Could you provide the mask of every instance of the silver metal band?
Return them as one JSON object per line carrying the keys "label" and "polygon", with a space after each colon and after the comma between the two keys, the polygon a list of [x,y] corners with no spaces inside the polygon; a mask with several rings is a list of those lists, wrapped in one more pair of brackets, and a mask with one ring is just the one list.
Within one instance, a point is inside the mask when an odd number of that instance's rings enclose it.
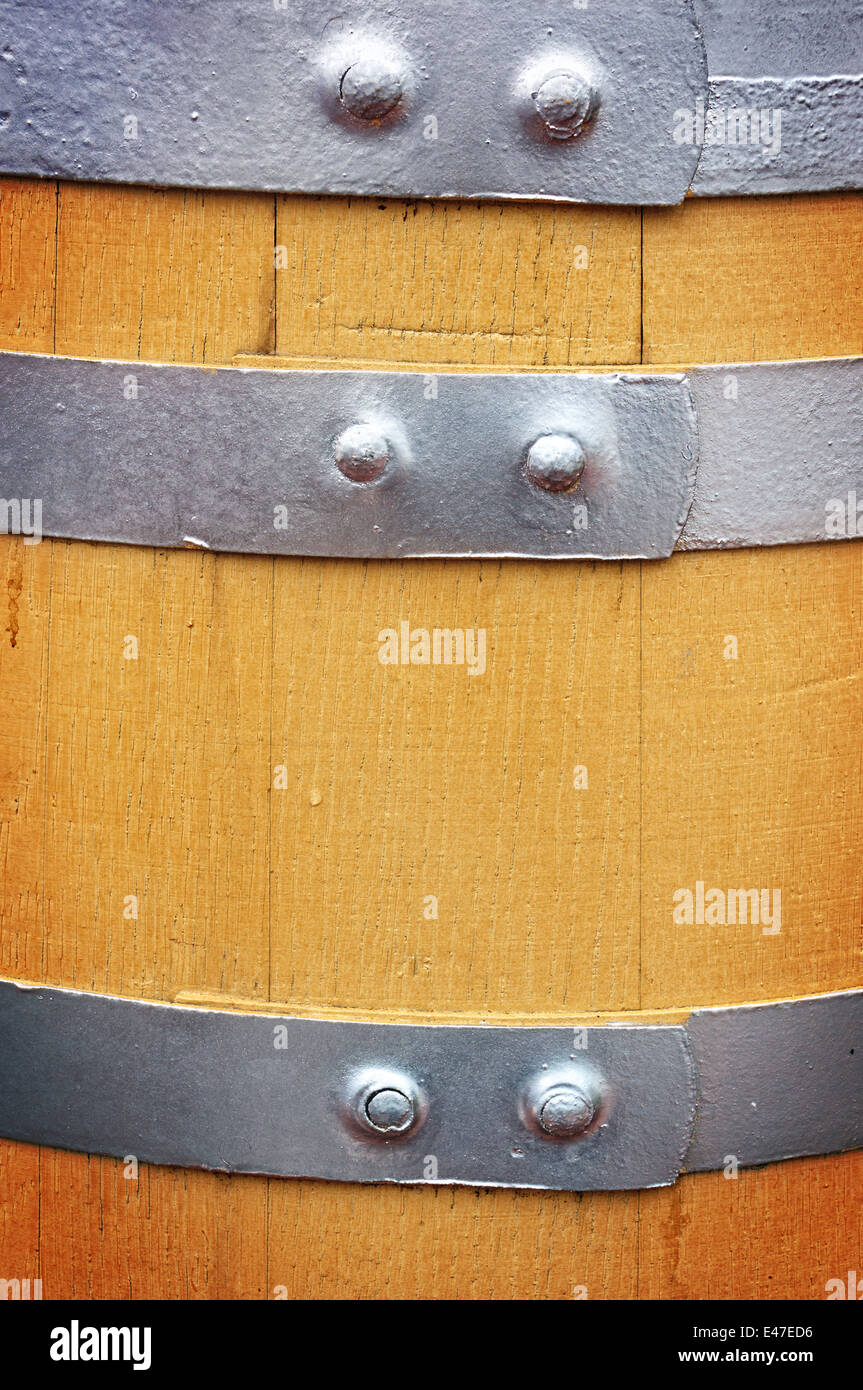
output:
{"label": "silver metal band", "polygon": [[863,182],[863,12],[857,0],[833,0],[827,5],[798,0],[694,0],[706,47],[710,81],[695,135],[703,135],[701,154],[691,190],[696,195],[755,194],[861,188]]}
{"label": "silver metal band", "polygon": [[352,0],[328,10],[317,0],[86,0],[0,0],[4,52],[0,68],[0,166],[7,173],[145,184],[428,197],[551,199],[593,203],[675,203],[686,194],[844,188],[863,186],[863,90],[859,8],[853,0],[830,0],[830,5],[740,0],[548,0],[540,7],[518,3],[441,5],[438,0]]}
{"label": "silver metal band", "polygon": [[697,367],[688,373],[698,424],[699,454],[693,502],[679,541],[679,549],[715,549],[848,539],[863,536],[863,358]]}
{"label": "silver metal band", "polygon": [[483,374],[217,368],[119,363],[6,353],[0,357],[0,408],[5,446],[0,455],[0,530],[36,530],[49,536],[254,553],[369,557],[514,556],[541,558],[661,558],[681,550],[847,539],[863,533],[863,358],[701,367],[683,372]]}
{"label": "silver metal band", "polygon": [[146,1161],[227,1171],[343,1180],[596,1190],[630,1189],[672,1184],[680,1173],[845,1149],[863,1145],[863,991],[816,996],[783,1003],[695,1011],[686,1026],[502,1027],[379,1024],[212,1011],[1,981],[0,986],[0,1135],[10,1139]]}

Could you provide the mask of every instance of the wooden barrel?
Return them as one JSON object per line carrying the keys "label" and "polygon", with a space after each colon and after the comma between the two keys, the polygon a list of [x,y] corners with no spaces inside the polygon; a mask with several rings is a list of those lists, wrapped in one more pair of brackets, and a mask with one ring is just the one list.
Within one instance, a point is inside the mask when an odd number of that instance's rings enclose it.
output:
{"label": "wooden barrel", "polygon": [[[253,557],[2,536],[7,611],[0,651],[3,698],[1,975],[142,999],[364,1020],[513,1023],[684,1020],[694,1007],[790,998],[861,986],[861,546],[855,542],[684,554],[660,561],[538,563],[524,560],[371,561]],[[852,194],[690,201],[671,209],[442,203],[145,190],[6,179],[0,183],[0,347],[36,353],[203,364],[255,359],[290,365],[524,368],[751,361],[853,354],[861,351],[860,199]],[[4,1142],[0,1147],[2,1272],[42,1281],[43,1298],[634,1299],[825,1298],[828,1282],[860,1264],[860,1151],[681,1177],[673,1186],[648,1191],[580,1193],[440,1186],[366,1186],[128,1165],[120,1160]],[[474,680],[460,667],[381,665],[377,635],[403,622],[487,630],[487,671]],[[699,883],[782,886],[781,930],[673,920],[674,894]]]}

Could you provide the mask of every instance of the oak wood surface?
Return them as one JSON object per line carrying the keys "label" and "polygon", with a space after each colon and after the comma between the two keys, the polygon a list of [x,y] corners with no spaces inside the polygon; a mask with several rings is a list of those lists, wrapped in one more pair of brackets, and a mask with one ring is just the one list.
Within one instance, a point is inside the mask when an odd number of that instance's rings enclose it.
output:
{"label": "oak wood surface", "polygon": [[[1,537],[8,611],[0,654],[5,711],[2,769],[0,968],[5,975],[147,998],[268,1003],[303,1012],[455,1020],[565,1020],[805,994],[861,984],[861,547],[854,543],[673,557],[660,563],[367,562],[240,557]],[[708,201],[653,211],[339,200],[121,189],[0,180],[0,348],[208,364],[252,354],[331,364],[514,367],[724,361],[860,352],[863,290],[852,269],[861,234],[856,196]],[[817,1297],[860,1258],[859,1153],[684,1179],[668,1191],[592,1195],[354,1187],[141,1168],[136,1181],[115,1161],[2,1144],[1,1274],[42,1277],[46,1296],[466,1298]],[[376,635],[404,617],[419,626],[486,627],[489,670],[381,667]],[[672,894],[697,882],[782,889],[782,931],[674,924]],[[573,787],[575,767],[587,767],[588,788]]]}

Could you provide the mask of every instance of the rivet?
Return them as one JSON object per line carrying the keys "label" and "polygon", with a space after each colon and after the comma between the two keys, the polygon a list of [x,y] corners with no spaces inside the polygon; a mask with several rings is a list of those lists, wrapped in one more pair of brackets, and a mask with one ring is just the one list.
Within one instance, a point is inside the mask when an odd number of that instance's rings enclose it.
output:
{"label": "rivet", "polygon": [[372,1067],[353,1077],[345,1097],[346,1103],[345,1118],[368,1137],[373,1137],[379,1140],[398,1140],[407,1136],[419,1127],[425,1118],[427,1103],[421,1089],[412,1077],[402,1071],[381,1067]]}
{"label": "rivet", "polygon": [[532,93],[534,107],[548,135],[558,141],[577,137],[594,114],[597,101],[597,94],[590,80],[583,72],[574,69],[548,73]]}
{"label": "rivet", "polygon": [[341,79],[339,95],[343,105],[353,116],[365,121],[380,120],[394,110],[405,95],[407,76],[403,63],[393,56],[380,49],[370,49],[357,58],[344,72]]}
{"label": "rivet", "polygon": [[337,466],[346,477],[355,483],[370,483],[377,479],[384,471],[389,460],[390,446],[385,436],[372,425],[356,424],[345,429],[335,441],[334,453]]}
{"label": "rivet", "polygon": [[415,1119],[415,1111],[412,1099],[402,1091],[391,1087],[388,1087],[372,1093],[365,1102],[365,1114],[370,1126],[383,1133],[402,1133],[411,1127]]}
{"label": "rivet", "polygon": [[610,1092],[605,1080],[594,1064],[582,1060],[577,1064],[560,1064],[545,1070],[538,1068],[522,1092],[519,1108],[522,1121],[542,1139],[558,1141],[575,1140],[600,1129],[607,1118],[611,1102]]}
{"label": "rivet", "polygon": [[526,461],[526,474],[533,483],[547,491],[558,492],[568,491],[575,487],[581,478],[586,462],[585,454],[579,441],[573,436],[566,434],[548,434],[539,437],[530,447]]}
{"label": "rivet", "polygon": [[594,1117],[594,1107],[590,1098],[579,1087],[572,1085],[561,1085],[540,1098],[537,1108],[537,1119],[542,1130],[546,1133],[557,1138],[573,1138],[587,1131]]}

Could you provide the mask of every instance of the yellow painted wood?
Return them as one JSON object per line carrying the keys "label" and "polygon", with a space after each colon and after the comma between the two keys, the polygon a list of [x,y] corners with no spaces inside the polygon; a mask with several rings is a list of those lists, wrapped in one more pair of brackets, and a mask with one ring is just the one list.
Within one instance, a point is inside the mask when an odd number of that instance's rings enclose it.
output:
{"label": "yellow painted wood", "polygon": [[257,1299],[267,1297],[267,1181],[262,1179],[141,1166],[135,1178],[132,1165],[84,1155],[43,1150],[40,1189],[40,1251],[44,1298]]}
{"label": "yellow painted wood", "polygon": [[[741,551],[738,555],[676,555],[662,572],[643,567],[642,876],[642,1004],[647,1008],[683,1002],[705,1006],[847,988],[863,981],[863,902],[861,756],[861,622],[863,618],[863,550],[859,543]],[[758,888],[780,893],[781,931],[759,925],[674,924],[674,893],[701,880],[707,889]],[[736,641],[737,659],[725,659],[731,638]]]}
{"label": "yellow painted wood", "polygon": [[[629,716],[637,697],[637,567],[595,565],[574,569],[506,562],[339,565],[335,576],[314,562],[276,568],[273,679],[273,759],[287,768],[288,790],[271,795],[273,844],[285,847],[272,876],[272,993],[326,1009],[340,1001],[373,1009],[463,1012],[472,1018],[632,1007],[638,1004],[638,950],[620,924],[638,919],[638,839],[625,833],[637,813],[637,785],[629,775],[637,750],[637,724]],[[465,668],[386,668],[377,660],[379,631],[404,619],[419,627],[486,627],[491,666],[483,677],[468,678]],[[589,767],[588,790],[574,791],[574,769]]]}
{"label": "yellow painted wood", "polygon": [[282,355],[377,362],[449,363],[515,366],[596,364],[638,360],[640,349],[640,214],[637,209],[581,208],[520,204],[427,203],[291,196],[277,198],[276,244],[278,249],[276,350]]}
{"label": "yellow painted wood", "polygon": [[[676,557],[653,565],[278,560],[1,538],[8,615],[0,655],[8,727],[0,773],[4,882],[0,918],[3,973],[138,996],[413,1019],[568,1020],[590,1014],[682,1017],[691,1006],[802,994],[861,984],[860,546],[851,544]],[[690,202],[676,210],[497,207],[108,189],[1,182],[0,344],[25,350],[211,364],[273,352],[301,363],[555,368],[635,362],[644,360],[663,363],[858,352],[862,288],[850,278],[860,207],[855,197]],[[11,1273],[43,1277],[46,1296],[486,1298],[817,1296],[825,1280],[853,1266],[860,1238],[853,1200],[859,1154],[681,1180],[671,1191],[590,1195],[346,1187],[142,1168],[136,1182],[114,1161],[43,1152],[2,1145],[0,1253]],[[418,626],[486,627],[490,665],[476,680],[460,668],[381,668],[376,634],[404,617]],[[700,878],[723,887],[780,887],[783,931],[676,926],[672,894]],[[739,639],[736,662],[722,655],[729,634]],[[573,787],[575,766],[588,768],[588,788]]]}
{"label": "yellow painted wood", "polygon": [[643,360],[648,363],[747,361],[851,355],[863,353],[863,280],[859,252],[863,228],[863,199],[856,193],[761,198],[689,199],[678,208],[644,210],[643,311]]}
{"label": "yellow painted wood", "polygon": [[58,197],[57,242],[56,350],[60,354],[198,363],[223,362],[237,352],[271,352],[274,346],[273,205],[270,196],[226,193],[214,196],[192,191],[61,185]]}
{"label": "yellow painted wood", "polygon": [[[863,615],[863,546],[825,545],[674,556],[666,565],[642,565],[643,730],[642,735],[642,1003],[647,1008],[679,1001],[707,1005],[851,987],[863,980],[863,808],[860,632]],[[681,208],[644,211],[644,361],[736,361],[859,354],[863,349],[863,281],[857,252],[863,227],[863,200],[856,195],[688,201]],[[760,926],[674,926],[669,909],[675,891],[701,880],[708,886],[780,889],[783,930],[763,936]],[[737,660],[724,657],[729,636],[737,639]]]}
{"label": "yellow painted wood", "polygon": [[0,178],[0,349],[49,353],[53,347],[54,315],[54,272],[58,194],[55,185]]}
{"label": "yellow painted wood", "polygon": [[[22,538],[1,538],[0,563],[3,585],[0,594],[0,684],[4,705],[2,749],[0,759],[0,972],[13,978],[42,978],[43,887],[42,836],[45,790],[41,769],[44,755],[47,660],[47,596],[50,586],[51,546],[24,546]],[[54,268],[57,195],[55,186],[0,179],[0,348],[50,352],[53,345]],[[0,1141],[0,1259],[9,1277],[39,1278],[39,1151],[31,1147]],[[28,641],[28,655],[22,663],[19,639]]]}
{"label": "yellow painted wood", "polygon": [[[249,691],[260,691],[271,586],[270,562],[233,587],[230,570],[210,557],[51,542],[35,547],[3,538],[18,614],[15,647],[0,646],[4,690],[19,738],[3,749],[17,816],[9,831],[17,856],[28,856],[6,879],[3,910],[16,913],[2,944],[9,975],[30,975],[151,996],[168,993],[190,959],[211,962],[196,979],[253,994],[266,986],[267,938],[243,930],[232,894],[254,899],[266,894],[266,788],[249,784],[244,772],[268,730],[265,711],[255,712]],[[26,338],[15,285],[22,283],[30,303],[50,302],[52,336],[59,353],[207,361],[266,346],[272,320],[272,200],[228,195],[214,203],[197,195],[51,186],[57,244],[49,258],[38,244],[40,222],[19,231],[21,246],[34,248],[0,302],[0,321],[18,349],[46,350],[44,324]],[[112,1161],[7,1145],[12,1227],[0,1228],[4,1266],[43,1280],[43,1296],[196,1296],[203,1288],[210,1297],[256,1296],[265,1285],[267,1185],[230,1185],[221,1201],[209,1175],[143,1172],[134,1182]],[[24,183],[14,192],[17,216],[44,219],[44,199],[29,198]],[[123,1243],[124,1216],[135,1226],[137,1245]],[[249,633],[248,610],[264,621],[257,638]],[[123,659],[129,637],[137,640],[137,660]],[[118,1230],[118,1246],[104,1245],[105,1228]],[[38,1247],[20,1236],[37,1225]]]}
{"label": "yellow painted wood", "polygon": [[863,1210],[859,1198],[863,1169],[863,1151],[791,1161],[757,1169],[739,1170],[736,1180],[720,1172],[686,1176],[671,1188],[640,1193],[639,1297],[645,1299],[765,1299],[826,1300],[829,1280],[841,1279],[845,1283],[863,1239]]}

